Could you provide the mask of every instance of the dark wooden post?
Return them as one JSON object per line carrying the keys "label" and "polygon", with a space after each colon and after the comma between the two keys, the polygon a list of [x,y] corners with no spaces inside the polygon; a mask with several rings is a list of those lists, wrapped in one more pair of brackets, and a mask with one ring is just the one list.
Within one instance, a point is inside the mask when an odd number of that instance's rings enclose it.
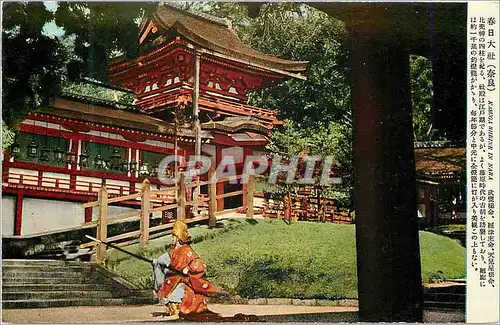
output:
{"label": "dark wooden post", "polygon": [[208,184],[209,204],[208,208],[209,218],[209,226],[213,228],[216,224],[216,218],[215,213],[217,209],[217,201],[216,197],[217,193],[216,189],[217,185],[216,180],[215,178],[214,182],[210,182],[210,181],[215,173],[215,169],[213,166],[209,171],[208,175],[208,179],[210,183]]}
{"label": "dark wooden post", "polygon": [[422,289],[416,197],[416,190],[409,74],[409,54],[405,49],[403,41],[385,33],[370,35],[354,31],[351,36],[352,99],[353,103],[355,191],[357,260],[359,308],[360,321],[367,322],[422,322]]}
{"label": "dark wooden post", "polygon": [[149,237],[149,225],[150,207],[150,203],[151,189],[149,180],[145,179],[142,184],[141,212],[140,227],[140,247],[145,249],[148,245]]}

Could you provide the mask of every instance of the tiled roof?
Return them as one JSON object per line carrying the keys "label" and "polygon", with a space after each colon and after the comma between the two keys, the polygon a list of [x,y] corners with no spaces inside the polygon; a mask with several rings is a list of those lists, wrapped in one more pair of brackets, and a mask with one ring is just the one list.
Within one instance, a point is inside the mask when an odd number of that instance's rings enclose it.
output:
{"label": "tiled roof", "polygon": [[170,5],[164,5],[158,7],[155,13],[153,14],[152,19],[163,34],[174,31],[188,40],[206,49],[239,59],[249,63],[280,70],[296,73],[302,72],[306,70],[308,61],[299,61],[285,60],[261,53],[251,48],[242,42],[238,37],[235,31],[231,28],[227,22],[215,17],[203,14],[195,14]]}
{"label": "tiled roof", "polygon": [[244,117],[239,119],[226,119],[222,121],[218,121],[202,123],[202,129],[207,130],[216,130],[231,133],[235,132],[248,131],[252,131],[258,133],[267,135],[269,133],[269,129],[257,121],[246,118],[246,120]]}
{"label": "tiled roof", "polygon": [[448,178],[457,177],[465,171],[466,163],[466,148],[447,148],[415,148],[415,154],[416,170],[417,176],[422,177]]}

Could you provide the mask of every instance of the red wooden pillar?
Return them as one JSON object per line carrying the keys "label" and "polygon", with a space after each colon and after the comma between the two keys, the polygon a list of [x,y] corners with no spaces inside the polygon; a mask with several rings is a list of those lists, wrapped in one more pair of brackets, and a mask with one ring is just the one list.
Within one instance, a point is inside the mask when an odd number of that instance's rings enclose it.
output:
{"label": "red wooden pillar", "polygon": [[38,171],[38,186],[40,186],[41,187],[43,183],[42,181],[43,177],[43,173],[42,171]]}
{"label": "red wooden pillar", "polygon": [[[216,150],[216,166],[220,166],[219,165],[222,159],[222,147],[221,145],[217,145]],[[224,182],[219,182],[221,183],[217,183],[216,190],[216,195],[220,195],[224,194]],[[217,201],[217,211],[221,211],[224,210],[224,198],[218,198]]]}
{"label": "red wooden pillar", "polygon": [[71,189],[75,190],[76,188],[77,176],[75,173],[71,173],[70,176],[70,189]]}
{"label": "red wooden pillar", "polygon": [[[91,222],[92,220],[92,207],[87,207],[89,208],[85,208],[85,212],[84,219],[85,222]],[[93,200],[89,199],[88,202],[90,202]]]}
{"label": "red wooden pillar", "polygon": [[21,235],[22,220],[23,202],[24,198],[24,194],[22,193],[18,193],[16,200],[16,210],[14,222],[14,235],[18,236]]}

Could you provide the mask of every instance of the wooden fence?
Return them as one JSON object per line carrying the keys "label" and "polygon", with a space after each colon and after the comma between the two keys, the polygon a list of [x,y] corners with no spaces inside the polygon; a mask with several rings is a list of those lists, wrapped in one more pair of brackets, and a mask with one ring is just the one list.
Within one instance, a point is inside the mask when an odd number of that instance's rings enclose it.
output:
{"label": "wooden fence", "polygon": [[[216,222],[217,199],[225,198],[240,195],[246,196],[247,218],[253,218],[253,206],[255,187],[255,175],[251,174],[220,178],[213,182],[210,181],[215,172],[212,168],[208,174],[208,181],[196,181],[186,185],[184,172],[180,174],[178,183],[166,189],[160,190],[151,190],[150,184],[147,178],[142,184],[142,188],[140,192],[118,197],[109,197],[108,189],[104,186],[99,189],[98,200],[83,204],[84,208],[97,209],[97,220],[92,221],[82,224],[82,228],[97,227],[96,235],[97,239],[111,243],[128,239],[129,241],[117,245],[121,246],[129,244],[138,238],[141,248],[147,248],[151,233],[167,231],[173,227],[173,222],[165,223],[150,228],[150,215],[154,213],[177,209],[177,219],[182,220],[188,224],[208,220],[209,226],[215,226]],[[109,205],[132,200],[141,200],[141,210],[122,213],[114,216],[108,216]],[[217,195],[216,189],[218,183],[241,179],[248,176],[246,189],[238,191]],[[130,232],[108,237],[108,224],[113,223],[129,222],[139,220],[139,229]],[[96,246],[96,259],[97,263],[103,263],[105,259],[106,245],[93,242],[89,242],[79,246],[83,248]],[[186,189],[208,185],[208,197],[186,198]],[[197,210],[193,212],[195,216],[190,218],[185,214],[187,206],[192,206]],[[199,207],[208,204],[208,210],[205,216],[198,213]],[[174,192],[175,199],[171,199]]]}

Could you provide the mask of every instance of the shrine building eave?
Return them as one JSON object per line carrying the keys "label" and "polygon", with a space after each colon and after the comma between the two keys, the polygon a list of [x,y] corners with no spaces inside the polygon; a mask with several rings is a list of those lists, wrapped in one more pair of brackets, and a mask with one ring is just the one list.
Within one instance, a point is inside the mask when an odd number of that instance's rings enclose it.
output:
{"label": "shrine building eave", "polygon": [[[42,108],[39,112],[45,114],[53,115],[58,117],[98,124],[137,130],[141,132],[145,132],[170,135],[174,135],[174,126],[159,119],[147,115],[143,113],[137,112],[127,111],[120,109],[102,106],[99,102],[82,101],[81,99],[75,99],[68,96],[60,96],[51,107]],[[183,130],[186,136],[190,136],[194,137],[194,132],[190,130]]]}
{"label": "shrine building eave", "polygon": [[269,133],[269,128],[256,121],[241,118],[235,119],[226,118],[225,120],[221,121],[215,121],[203,123],[202,122],[201,126],[203,130],[211,130],[224,132],[229,133],[233,133],[242,132],[246,131],[259,134],[268,135]]}
{"label": "shrine building eave", "polygon": [[144,24],[139,36],[139,41],[143,52],[149,46],[144,41],[148,35],[153,34],[160,41],[168,41],[177,36],[180,36],[189,42],[193,43],[193,47],[201,53],[227,60],[241,63],[255,68],[289,77],[301,79],[306,79],[302,73],[307,70],[308,61],[299,61],[287,60],[278,58],[258,52],[245,44],[241,41],[234,30],[219,18],[201,14],[195,14],[170,5],[159,6],[148,22]]}

